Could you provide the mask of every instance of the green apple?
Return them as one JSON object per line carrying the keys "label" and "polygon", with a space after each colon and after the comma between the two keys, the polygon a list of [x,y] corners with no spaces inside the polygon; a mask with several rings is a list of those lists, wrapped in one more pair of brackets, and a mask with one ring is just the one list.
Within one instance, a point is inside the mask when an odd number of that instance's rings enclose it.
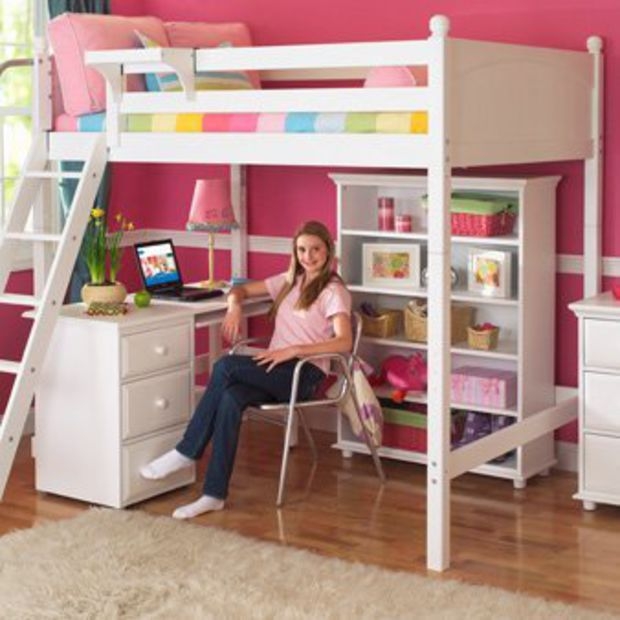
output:
{"label": "green apple", "polygon": [[134,296],[134,302],[136,306],[140,308],[144,308],[149,306],[151,301],[151,296],[149,292],[145,290],[141,290],[136,292]]}

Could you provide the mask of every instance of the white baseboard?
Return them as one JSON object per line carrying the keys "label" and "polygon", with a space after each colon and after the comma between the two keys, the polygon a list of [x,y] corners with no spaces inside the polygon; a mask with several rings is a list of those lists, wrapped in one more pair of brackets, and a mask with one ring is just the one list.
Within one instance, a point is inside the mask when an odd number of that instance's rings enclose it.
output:
{"label": "white baseboard", "polygon": [[555,468],[558,469],[571,472],[578,472],[578,444],[576,443],[561,441],[555,441],[555,449],[557,461]]}

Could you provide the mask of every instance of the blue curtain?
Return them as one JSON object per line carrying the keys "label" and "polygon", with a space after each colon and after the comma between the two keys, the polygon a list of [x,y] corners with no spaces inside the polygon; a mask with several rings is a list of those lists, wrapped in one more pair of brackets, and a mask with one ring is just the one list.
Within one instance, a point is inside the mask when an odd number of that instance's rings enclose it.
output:
{"label": "blue curtain", "polygon": [[110,8],[108,0],[48,0],[48,7],[50,19],[65,12],[87,13],[110,14]]}
{"label": "blue curtain", "polygon": [[[48,12],[51,19],[65,12],[110,14],[109,0],[48,0]],[[68,290],[66,296],[66,301],[70,303],[80,301],[80,292],[83,285],[89,281],[90,276],[81,250],[72,273]],[[78,181],[74,179],[64,179],[59,184],[59,189],[61,208],[61,224],[64,225],[76,190]],[[98,193],[95,200],[95,205],[107,211],[109,192],[109,167],[106,167]],[[61,163],[60,167],[62,171],[68,171],[72,172],[81,171],[84,163],[76,161],[66,161]]]}

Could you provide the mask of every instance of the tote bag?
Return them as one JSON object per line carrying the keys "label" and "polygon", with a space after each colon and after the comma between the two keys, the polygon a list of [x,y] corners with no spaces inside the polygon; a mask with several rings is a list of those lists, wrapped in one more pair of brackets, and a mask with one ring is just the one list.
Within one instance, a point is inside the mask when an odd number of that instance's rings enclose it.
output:
{"label": "tote bag", "polygon": [[[350,392],[344,402],[341,410],[348,418],[352,431],[359,440],[366,441],[365,428],[373,445],[378,448],[382,443],[383,423],[383,413],[379,402],[364,372],[364,363],[357,357],[352,364],[352,375],[353,383],[352,390],[355,394],[355,400]],[[356,410],[356,399],[359,406],[359,416]]]}

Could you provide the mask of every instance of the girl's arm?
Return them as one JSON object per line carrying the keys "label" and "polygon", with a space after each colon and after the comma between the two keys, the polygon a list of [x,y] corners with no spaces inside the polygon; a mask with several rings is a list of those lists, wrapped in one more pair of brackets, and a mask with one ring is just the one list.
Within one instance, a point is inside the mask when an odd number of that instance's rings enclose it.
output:
{"label": "girl's arm", "polygon": [[232,287],[227,296],[227,312],[222,324],[222,331],[224,336],[228,341],[233,342],[238,338],[241,330],[242,314],[242,303],[244,299],[268,294],[267,286],[264,281],[255,281]]}
{"label": "girl's arm", "polygon": [[253,358],[258,361],[259,365],[268,365],[267,369],[268,371],[278,364],[293,358],[317,354],[340,353],[347,353],[351,351],[353,342],[351,320],[350,315],[346,313],[337,313],[332,320],[333,324],[334,336],[328,340],[311,344],[296,345],[276,350],[272,350],[259,353]]}

